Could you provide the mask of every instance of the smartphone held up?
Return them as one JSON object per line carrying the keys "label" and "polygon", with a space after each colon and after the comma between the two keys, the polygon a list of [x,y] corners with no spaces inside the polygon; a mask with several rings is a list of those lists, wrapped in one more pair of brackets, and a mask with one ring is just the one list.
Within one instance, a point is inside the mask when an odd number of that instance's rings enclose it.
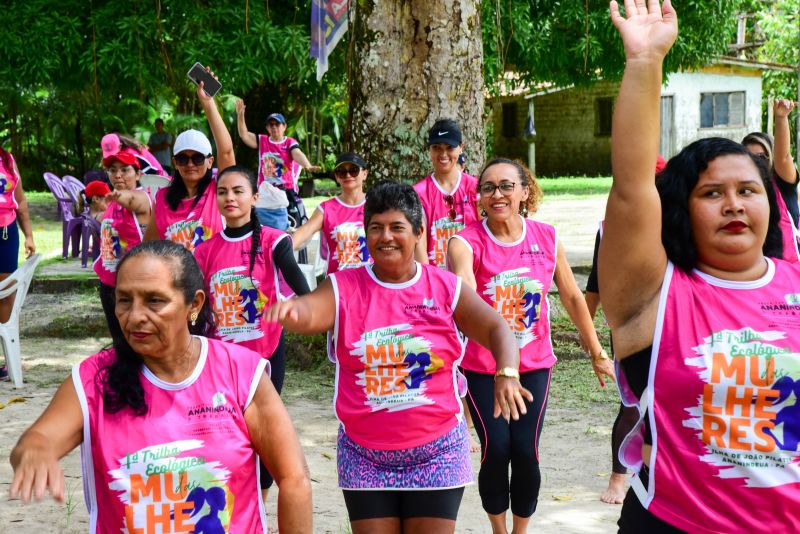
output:
{"label": "smartphone held up", "polygon": [[211,75],[201,63],[196,62],[187,73],[188,78],[198,86],[203,81],[203,89],[209,96],[214,97],[222,87],[219,81]]}

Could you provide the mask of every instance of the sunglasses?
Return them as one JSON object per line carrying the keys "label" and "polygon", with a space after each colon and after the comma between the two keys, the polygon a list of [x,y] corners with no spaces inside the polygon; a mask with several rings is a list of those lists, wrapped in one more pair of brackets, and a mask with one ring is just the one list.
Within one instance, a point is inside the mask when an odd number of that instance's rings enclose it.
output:
{"label": "sunglasses", "polygon": [[492,196],[495,191],[499,189],[502,195],[510,195],[514,190],[516,183],[514,182],[502,182],[497,185],[488,182],[480,185],[480,190],[481,194],[488,196]]}
{"label": "sunglasses", "polygon": [[188,164],[190,160],[196,166],[202,165],[208,157],[200,153],[196,153],[191,156],[181,153],[174,156],[175,163],[180,166],[184,166]]}
{"label": "sunglasses", "polygon": [[456,211],[454,207],[454,199],[452,195],[445,195],[443,198],[445,204],[449,209],[448,216],[450,220],[455,220],[457,216]]}
{"label": "sunglasses", "polygon": [[344,178],[348,175],[353,178],[357,177],[361,171],[361,167],[355,167],[341,168],[341,167],[334,170],[334,175],[339,178]]}

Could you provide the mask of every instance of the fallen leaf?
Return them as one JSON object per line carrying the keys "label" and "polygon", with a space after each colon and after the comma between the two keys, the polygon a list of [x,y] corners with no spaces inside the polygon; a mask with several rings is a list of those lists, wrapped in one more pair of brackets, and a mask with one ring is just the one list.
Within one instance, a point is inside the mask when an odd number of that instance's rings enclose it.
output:
{"label": "fallen leaf", "polygon": [[567,501],[572,500],[572,496],[570,495],[553,495],[553,499],[557,501]]}

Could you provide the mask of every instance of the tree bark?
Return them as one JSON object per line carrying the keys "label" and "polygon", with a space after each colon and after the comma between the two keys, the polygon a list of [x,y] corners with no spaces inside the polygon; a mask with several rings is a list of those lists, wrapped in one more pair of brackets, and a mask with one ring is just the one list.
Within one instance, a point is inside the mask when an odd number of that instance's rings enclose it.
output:
{"label": "tree bark", "polygon": [[452,118],[461,126],[470,168],[476,169],[482,165],[485,155],[483,75],[483,57],[479,0],[363,0],[352,3],[353,52],[349,80],[350,102],[346,143],[364,156],[370,165],[370,181],[386,178],[414,182],[431,172],[427,143],[427,131],[438,118]]}

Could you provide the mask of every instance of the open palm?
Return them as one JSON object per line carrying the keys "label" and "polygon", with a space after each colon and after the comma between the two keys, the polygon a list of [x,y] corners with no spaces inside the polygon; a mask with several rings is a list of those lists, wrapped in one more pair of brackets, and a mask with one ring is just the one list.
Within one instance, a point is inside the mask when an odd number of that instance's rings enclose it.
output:
{"label": "open palm", "polygon": [[674,42],[677,35],[677,16],[669,0],[664,1],[663,6],[659,6],[659,0],[624,0],[625,16],[620,13],[617,1],[613,0],[610,4],[610,14],[613,23],[618,30],[623,41],[627,60],[645,57],[654,57],[664,58]]}

